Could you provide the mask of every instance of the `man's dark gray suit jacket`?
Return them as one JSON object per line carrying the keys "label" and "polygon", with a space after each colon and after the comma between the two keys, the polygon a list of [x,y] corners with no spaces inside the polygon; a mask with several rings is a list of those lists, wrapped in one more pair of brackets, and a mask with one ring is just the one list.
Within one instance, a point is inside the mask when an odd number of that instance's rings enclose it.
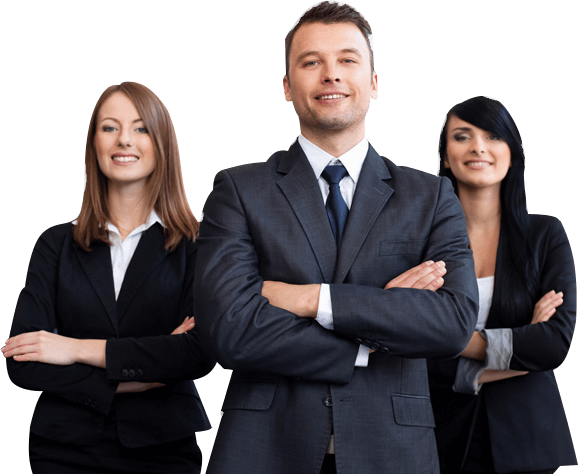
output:
{"label": "man's dark gray suit jacket", "polygon": [[[275,153],[267,162],[237,167],[219,173],[204,209],[194,286],[196,323],[214,358],[225,368],[234,369],[223,406],[224,412],[207,472],[213,474],[318,474],[333,430],[338,474],[438,473],[433,417],[428,390],[425,358],[445,358],[457,356],[469,341],[477,319],[477,286],[463,212],[449,181],[408,168],[398,167],[369,148],[354,194],[339,256],[315,174],[297,142],[289,150]],[[325,329],[311,318],[301,318],[271,305],[260,293],[264,279],[296,284],[329,283],[330,287],[335,331]],[[383,288],[391,279],[426,260],[445,260],[448,270],[444,286],[437,291]],[[368,367],[354,368],[360,343],[373,348]]]}

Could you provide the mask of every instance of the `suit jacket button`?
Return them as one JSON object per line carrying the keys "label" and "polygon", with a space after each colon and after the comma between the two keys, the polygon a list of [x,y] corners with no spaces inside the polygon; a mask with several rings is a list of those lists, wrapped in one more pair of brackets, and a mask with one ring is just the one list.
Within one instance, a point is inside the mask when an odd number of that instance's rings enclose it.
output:
{"label": "suit jacket button", "polygon": [[128,377],[129,373],[127,369],[123,369],[121,373],[122,376],[124,377]]}
{"label": "suit jacket button", "polygon": [[130,369],[128,372],[128,375],[132,378],[134,378],[136,374],[136,373],[134,369]]}
{"label": "suit jacket button", "polygon": [[79,396],[77,400],[78,402],[82,404],[83,402],[84,404],[84,398]]}
{"label": "suit jacket button", "polygon": [[370,347],[375,351],[379,351],[377,350],[381,349],[381,347],[379,343],[375,342],[373,342]]}
{"label": "suit jacket button", "polygon": [[138,369],[136,373],[138,377],[142,377],[143,375],[144,374],[142,369]]}
{"label": "suit jacket button", "polygon": [[358,344],[363,344],[363,342],[361,338],[355,338],[354,341],[355,342]]}
{"label": "suit jacket button", "polygon": [[324,405],[328,407],[332,407],[332,399],[330,395],[327,395],[323,400]]}
{"label": "suit jacket button", "polygon": [[364,340],[362,343],[363,345],[367,347],[371,347],[371,342],[367,340]]}
{"label": "suit jacket button", "polygon": [[385,353],[389,352],[389,349],[384,347],[385,348],[381,348],[380,351]]}

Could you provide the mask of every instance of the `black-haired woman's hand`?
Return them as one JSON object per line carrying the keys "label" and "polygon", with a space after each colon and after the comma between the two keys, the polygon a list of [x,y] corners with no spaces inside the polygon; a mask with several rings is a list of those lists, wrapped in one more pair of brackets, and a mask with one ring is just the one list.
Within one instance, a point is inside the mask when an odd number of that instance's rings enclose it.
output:
{"label": "black-haired woman's hand", "polygon": [[556,312],[556,308],[563,303],[563,293],[561,292],[556,293],[553,289],[547,293],[536,303],[531,324],[535,324],[548,321]]}

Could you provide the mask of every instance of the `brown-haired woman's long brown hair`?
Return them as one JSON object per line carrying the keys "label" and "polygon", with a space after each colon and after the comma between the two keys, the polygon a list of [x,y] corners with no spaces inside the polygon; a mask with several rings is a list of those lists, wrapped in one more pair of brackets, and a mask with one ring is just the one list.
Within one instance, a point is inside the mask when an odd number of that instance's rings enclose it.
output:
{"label": "brown-haired woman's long brown hair", "polygon": [[198,232],[199,225],[188,205],[183,184],[177,140],[173,125],[167,109],[156,95],[143,85],[132,82],[125,82],[119,85],[112,85],[104,91],[94,108],[89,127],[86,148],[85,161],[87,178],[81,211],[73,231],[74,240],[84,251],[90,251],[91,243],[98,240],[111,244],[106,229],[106,224],[110,219],[107,194],[108,190],[107,178],[99,168],[94,141],[98,113],[102,105],[113,93],[120,92],[126,94],[136,107],[151,138],[155,150],[156,166],[148,181],[148,207],[159,215],[164,227],[166,249],[174,250],[183,237],[194,240]]}

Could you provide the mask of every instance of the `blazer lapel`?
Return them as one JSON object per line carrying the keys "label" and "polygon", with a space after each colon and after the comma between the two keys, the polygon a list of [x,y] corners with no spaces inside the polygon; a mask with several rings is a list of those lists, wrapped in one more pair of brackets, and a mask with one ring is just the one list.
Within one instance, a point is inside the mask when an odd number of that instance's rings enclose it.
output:
{"label": "blazer lapel", "polygon": [[332,279],[332,283],[342,283],[346,276],[352,264],[375,221],[394,191],[384,180],[392,178],[384,161],[370,145],[360,175],[355,191],[351,208],[347,219],[340,251],[338,256],[336,269]]}
{"label": "blazer lapel", "polygon": [[330,282],[334,271],[336,260],[336,244],[327,216],[321,192],[313,171],[307,158],[296,141],[280,161],[277,172],[285,175],[277,183],[289,202],[303,229],[312,248],[321,271],[325,282]]}
{"label": "blazer lapel", "polygon": [[94,288],[106,311],[115,329],[117,337],[119,334],[119,328],[117,312],[117,307],[115,299],[113,278],[110,249],[106,243],[100,241],[91,245],[91,251],[87,252],[75,246],[76,253],[81,264],[89,280]]}
{"label": "blazer lapel", "polygon": [[149,275],[156,267],[170,252],[164,248],[165,239],[162,226],[158,223],[156,223],[143,233],[127,269],[117,301],[118,315],[119,320],[123,317],[124,313],[140,287]]}

